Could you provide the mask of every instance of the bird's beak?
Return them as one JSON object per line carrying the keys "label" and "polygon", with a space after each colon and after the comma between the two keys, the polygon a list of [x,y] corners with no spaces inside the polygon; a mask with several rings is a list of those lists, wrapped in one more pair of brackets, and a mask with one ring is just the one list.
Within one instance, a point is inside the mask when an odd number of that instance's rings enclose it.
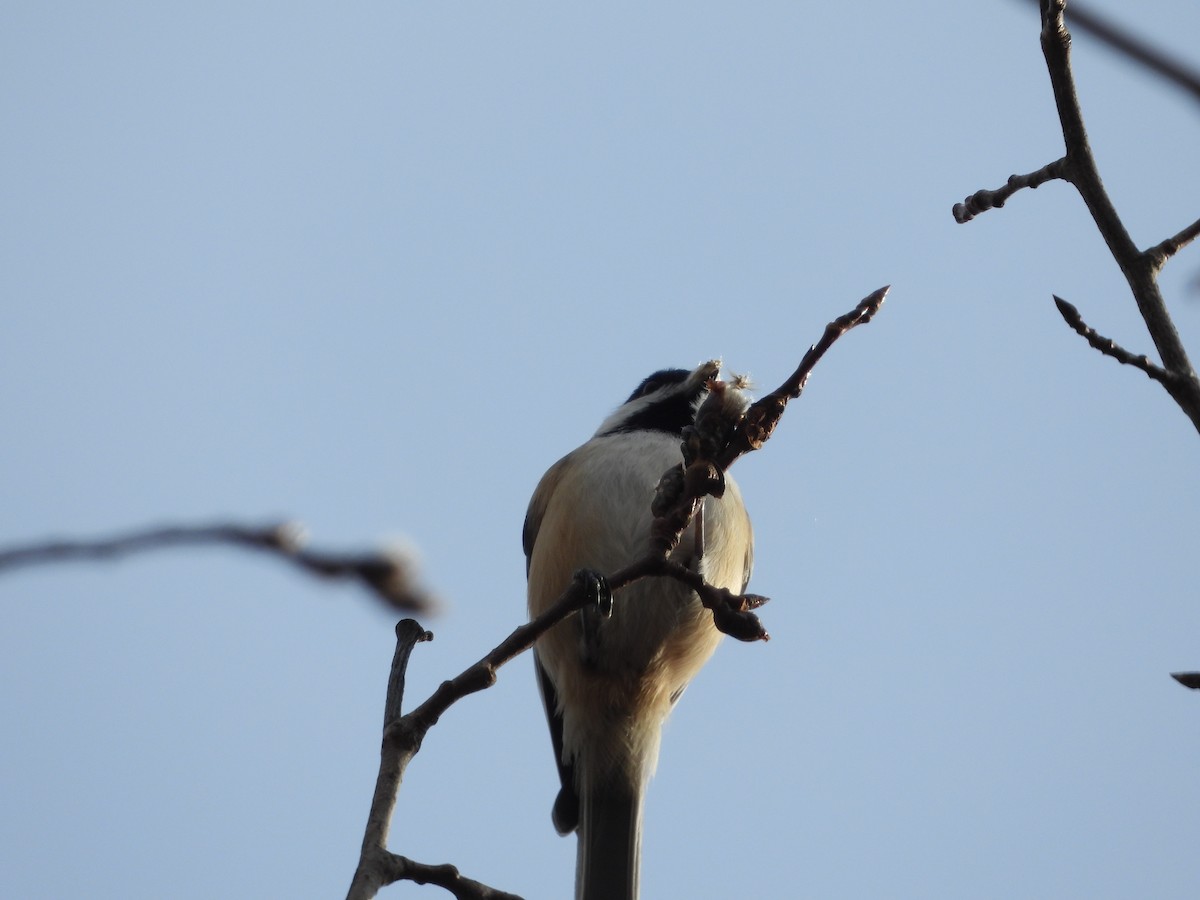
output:
{"label": "bird's beak", "polygon": [[688,377],[687,381],[688,389],[692,396],[697,397],[707,389],[708,383],[719,375],[722,364],[720,359],[705,361],[695,368]]}

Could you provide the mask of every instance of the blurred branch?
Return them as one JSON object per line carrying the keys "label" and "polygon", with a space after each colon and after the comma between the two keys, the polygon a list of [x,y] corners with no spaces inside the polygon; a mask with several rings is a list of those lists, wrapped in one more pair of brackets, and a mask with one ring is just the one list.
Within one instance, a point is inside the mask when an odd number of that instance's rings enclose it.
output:
{"label": "blurred branch", "polygon": [[1041,44],[1054,95],[1065,146],[1065,156],[1028,176],[1010,178],[1008,187],[995,191],[981,191],[954,207],[953,214],[960,223],[989,208],[995,208],[1022,187],[1034,187],[1052,178],[1062,178],[1074,186],[1084,201],[1109,250],[1125,277],[1161,361],[1161,367],[1126,351],[1110,339],[1100,337],[1085,323],[1076,309],[1055,297],[1060,312],[1069,324],[1096,349],[1124,363],[1138,367],[1163,386],[1196,428],[1200,432],[1200,384],[1158,287],[1157,276],[1166,260],[1200,233],[1200,223],[1195,223],[1172,237],[1144,251],[1139,249],[1131,238],[1104,187],[1090,147],[1075,86],[1070,56],[1071,38],[1064,22],[1066,0],[1040,0],[1041,20]]}
{"label": "blurred branch", "polygon": [[1182,685],[1191,689],[1200,689],[1200,672],[1177,672],[1170,675]]}
{"label": "blurred branch", "polygon": [[691,587],[711,611],[718,629],[743,641],[766,640],[768,635],[753,611],[768,601],[759,595],[740,595],[709,585],[700,574],[668,558],[705,498],[722,491],[724,469],[743,454],[760,448],[772,433],[789,399],[799,397],[813,368],[835,341],[855,326],[869,322],[878,311],[888,291],[886,287],[872,293],[849,312],[828,324],[820,340],[809,348],[798,367],[781,386],[748,409],[739,401],[740,387],[713,379],[709,390],[717,405],[703,404],[685,441],[685,465],[665,473],[654,500],[650,547],[645,557],[606,577],[581,570],[549,609],[518,628],[477,662],[442,684],[422,703],[405,715],[400,715],[406,667],[415,644],[433,638],[411,619],[397,624],[397,644],[388,686],[380,765],[359,862],[346,900],[369,900],[384,886],[403,879],[442,886],[462,900],[513,900],[513,896],[462,877],[453,866],[426,866],[387,851],[386,844],[398,792],[408,765],[419,750],[427,733],[456,702],[471,694],[489,688],[497,681],[498,669],[528,649],[550,628],[588,605],[611,608],[612,593],[640,579],[652,576],[674,578]]}
{"label": "blurred branch", "polygon": [[428,612],[436,606],[431,597],[416,585],[413,561],[401,552],[380,552],[368,554],[340,554],[304,549],[303,529],[294,523],[278,523],[262,527],[251,527],[232,524],[151,527],[111,537],[85,540],[50,540],[27,545],[0,549],[0,571],[24,566],[82,560],[110,560],[150,550],[181,546],[224,545],[264,552],[285,559],[310,575],[358,582],[391,608],[411,612]]}
{"label": "blurred branch", "polygon": [[[1185,62],[1172,58],[1163,50],[1132,34],[1123,26],[1118,25],[1086,6],[1072,2],[1066,12],[1066,20],[1069,25],[1096,38],[1120,54],[1147,68],[1192,95],[1193,99],[1200,100],[1200,73]],[[1034,5],[1038,5],[1041,0],[1028,0]]]}

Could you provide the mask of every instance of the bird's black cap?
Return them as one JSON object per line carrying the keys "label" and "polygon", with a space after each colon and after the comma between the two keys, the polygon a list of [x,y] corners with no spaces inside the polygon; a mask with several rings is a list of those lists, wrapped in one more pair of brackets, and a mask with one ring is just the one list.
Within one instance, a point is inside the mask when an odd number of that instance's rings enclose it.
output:
{"label": "bird's black cap", "polygon": [[695,404],[707,389],[705,381],[699,379],[692,390],[685,389],[685,384],[693,373],[683,369],[665,369],[656,372],[644,379],[626,401],[627,405],[642,398],[649,398],[649,402],[604,434],[626,433],[640,431],[660,431],[679,436],[684,427],[693,423]]}

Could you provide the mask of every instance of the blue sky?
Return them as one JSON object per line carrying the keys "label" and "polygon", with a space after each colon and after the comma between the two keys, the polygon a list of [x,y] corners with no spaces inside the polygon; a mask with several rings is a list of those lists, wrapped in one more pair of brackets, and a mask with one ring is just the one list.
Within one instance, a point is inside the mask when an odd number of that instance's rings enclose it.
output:
{"label": "blue sky", "polygon": [[[541,471],[586,437],[647,372],[718,356],[769,388],[786,375],[829,320],[884,283],[895,286],[881,315],[831,351],[767,448],[734,468],[758,530],[754,591],[768,595],[768,645],[723,644],[671,719],[648,802],[643,880],[646,897],[1197,897],[1199,699],[1167,676],[1200,665],[1195,539],[1200,437],[1157,385],[1091,350],[1060,321],[1051,294],[1073,301],[1092,325],[1136,352],[1153,352],[1121,277],[1073,190],[1053,183],[959,227],[951,204],[1059,156],[1062,145],[1031,8],[1015,0],[854,4],[228,4],[11,4],[0,16],[0,284],[5,312],[0,337],[0,542],[101,533],[162,521],[301,519],[318,546],[351,550],[403,535],[422,552],[425,578],[448,603],[409,667],[411,701],[479,657],[524,619],[521,518]],[[210,548],[14,572],[1,577],[0,895],[54,897],[338,896],[349,884],[373,783],[393,618],[351,587],[312,583],[273,561]],[[445,716],[408,772],[392,833],[392,849],[535,899],[568,894],[575,848],[549,825],[556,775],[527,657]],[[1105,181],[1138,244],[1153,244],[1197,218],[1195,104],[1078,35],[1074,53],[1084,112]],[[1181,0],[1140,4],[1138,31],[1193,61],[1200,7]],[[1184,341],[1200,354],[1195,246],[1169,265],[1161,281]]]}

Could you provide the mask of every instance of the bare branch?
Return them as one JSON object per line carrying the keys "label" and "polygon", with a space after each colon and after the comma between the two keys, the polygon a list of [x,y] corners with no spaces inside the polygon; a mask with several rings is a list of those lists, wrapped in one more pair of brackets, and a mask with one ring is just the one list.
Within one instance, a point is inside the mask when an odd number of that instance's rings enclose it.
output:
{"label": "bare branch", "polygon": [[1149,361],[1147,355],[1135,355],[1119,345],[1113,340],[1102,336],[1084,322],[1077,308],[1067,301],[1055,295],[1053,299],[1060,313],[1068,325],[1086,340],[1090,346],[1126,365],[1130,365],[1142,370],[1151,378],[1166,384],[1172,382],[1175,377],[1171,373]]}
{"label": "bare branch", "polygon": [[880,309],[891,287],[885,286],[868,295],[852,310],[828,324],[820,340],[809,348],[796,370],[776,389],[753,404],[746,413],[745,418],[717,463],[724,469],[745,453],[758,449],[770,438],[789,400],[800,396],[814,367],[837,339],[856,326],[868,323]]}
{"label": "bare branch", "polygon": [[432,640],[433,635],[411,619],[404,619],[396,625],[397,644],[390,672],[385,706],[384,729],[380,766],[356,872],[347,896],[348,900],[370,900],[383,886],[402,880],[441,886],[460,900],[521,900],[515,895],[497,890],[479,882],[466,878],[453,865],[427,865],[387,851],[386,843],[402,773],[401,757],[396,743],[386,739],[389,730],[401,716],[405,676],[408,662],[417,643]]}
{"label": "bare branch", "polygon": [[[1170,57],[1166,52],[1131,34],[1126,27],[1118,25],[1086,6],[1071,2],[1066,12],[1066,21],[1073,27],[1096,38],[1114,50],[1154,72],[1192,95],[1194,99],[1200,100],[1200,73],[1184,62]],[[1036,6],[1041,0],[1029,0]]]}
{"label": "bare branch", "polygon": [[[437,884],[451,890],[456,897],[501,900],[512,896],[461,877],[453,867],[422,866],[386,850],[386,843],[398,791],[408,765],[419,750],[428,731],[457,700],[495,684],[498,668],[526,650],[551,627],[596,599],[596,576],[581,571],[546,613],[519,627],[487,655],[455,677],[442,683],[426,701],[407,714],[400,717],[405,669],[415,643],[433,638],[413,620],[402,620],[397,626],[397,645],[389,681],[380,765],[359,861],[347,900],[366,900],[375,896],[381,887],[401,879]],[[698,574],[652,554],[612,575],[606,583],[614,591],[650,574],[677,578],[697,589],[703,598],[717,605],[743,606],[748,610],[766,601],[752,595],[739,602],[731,593],[708,586]],[[724,617],[737,618],[732,610]]]}
{"label": "bare branch", "polygon": [[587,605],[611,603],[612,593],[640,579],[653,576],[674,578],[691,587],[712,612],[717,629],[744,641],[769,639],[753,611],[768,601],[759,595],[738,595],[707,583],[700,574],[669,558],[705,497],[723,490],[723,470],[742,454],[758,448],[769,438],[789,399],[799,397],[814,366],[837,339],[855,326],[871,321],[889,291],[886,287],[872,293],[849,312],[828,324],[821,339],[808,350],[795,372],[777,389],[744,412],[737,386],[714,381],[709,390],[716,405],[700,408],[693,433],[685,436],[685,465],[665,475],[655,502],[655,520],[647,556],[606,577],[582,570],[546,612],[515,629],[504,641],[452,679],[442,682],[429,698],[405,715],[400,715],[405,669],[414,645],[432,637],[411,619],[397,625],[397,646],[389,682],[381,760],[360,859],[347,900],[371,899],[382,886],[402,879],[442,885],[457,897],[502,900],[512,897],[461,877],[455,868],[418,865],[385,849],[397,794],[408,764],[419,750],[427,733],[457,700],[495,684],[499,668],[532,646],[544,632]]}
{"label": "bare branch", "polygon": [[[429,698],[403,718],[401,723],[416,734],[418,742],[429,728],[433,726],[451,705],[466,696],[492,686],[495,682],[499,668],[531,647],[538,638],[556,624],[588,604],[596,601],[594,573],[580,572],[554,603],[541,615],[517,628],[503,641],[481,659],[452,679],[441,684]],[[608,577],[607,582],[613,591],[648,574],[644,559]]]}
{"label": "bare branch", "polygon": [[429,865],[416,862],[401,856],[389,854],[399,869],[398,877],[392,880],[408,880],[421,884],[431,884],[443,888],[452,894],[458,900],[522,900],[519,896],[490,887],[461,875],[454,865]]}
{"label": "bare branch", "polygon": [[666,561],[708,494],[719,496],[724,488],[724,472],[743,454],[759,449],[770,438],[789,400],[799,398],[815,365],[839,338],[856,326],[869,322],[881,307],[891,286],[886,286],[871,293],[852,309],[827,325],[820,340],[808,349],[796,370],[779,387],[743,411],[723,381],[714,385],[709,398],[697,413],[695,429],[684,437],[685,464],[666,473],[657,488],[651,536],[653,556],[639,564],[651,570],[643,573],[676,578],[690,585],[713,614],[717,630],[743,641],[766,640],[770,637],[753,611],[768,601],[758,595],[737,595],[705,583],[698,575]]}
{"label": "bare branch", "polygon": [[1165,369],[1173,376],[1170,380],[1159,380],[1200,432],[1200,385],[1179,335],[1168,312],[1156,279],[1154,260],[1134,244],[1104,188],[1088,140],[1076,91],[1070,58],[1070,36],[1064,24],[1065,0],[1042,0],[1042,45],[1061,123],[1072,178],[1108,248],[1125,276],[1141,315]]}
{"label": "bare branch", "polygon": [[738,595],[726,589],[709,584],[699,574],[684,566],[664,559],[660,575],[673,578],[691,587],[700,598],[703,605],[713,612],[715,625],[721,632],[744,642],[761,640],[768,641],[770,637],[753,611],[769,602],[769,598],[753,594]]}
{"label": "bare branch", "polygon": [[[1014,191],[1058,176],[1074,185],[1087,207],[1110,252],[1125,277],[1161,361],[1161,367],[1151,364],[1145,356],[1137,357],[1090,329],[1072,306],[1054,298],[1068,324],[1103,353],[1142,370],[1163,386],[1200,432],[1200,384],[1157,284],[1157,274],[1167,259],[1200,233],[1200,223],[1194,223],[1173,237],[1144,252],[1135,245],[1103,185],[1089,143],[1076,90],[1070,56],[1071,38],[1064,21],[1066,0],[1039,0],[1041,19],[1041,43],[1062,130],[1065,152],[1063,158],[1028,176],[1010,178],[1008,187],[992,192],[979,192],[953,208],[955,217],[961,224],[985,209],[1001,205]],[[1084,13],[1083,18],[1094,31],[1098,20]],[[1138,42],[1130,40],[1123,43],[1126,53]]]}
{"label": "bare branch", "polygon": [[[545,631],[592,600],[589,579],[581,575],[575,579],[550,609],[535,619],[521,626],[482,659],[451,680],[443,682],[426,701],[406,715],[397,716],[401,708],[405,669],[415,643],[432,638],[414,620],[403,620],[396,626],[397,646],[390,675],[379,769],[358,865],[346,900],[365,900],[375,896],[380,887],[401,879],[417,880],[411,874],[430,875],[429,867],[412,868],[411,862],[386,850],[386,842],[399,788],[408,765],[419,750],[428,731],[453,704],[464,697],[494,684],[498,668],[529,648]],[[455,891],[472,891],[475,884],[454,873]],[[455,896],[496,898],[508,896],[494,891],[489,894],[462,893]]]}
{"label": "bare branch", "polygon": [[1066,158],[1061,158],[1033,172],[1023,175],[1010,175],[1004,187],[993,190],[980,190],[969,196],[962,202],[954,205],[952,213],[956,221],[960,224],[966,223],[981,213],[994,208],[1002,208],[1009,198],[1018,191],[1024,188],[1035,189],[1048,181],[1065,179]]}
{"label": "bare branch", "polygon": [[[433,633],[426,630],[414,619],[404,619],[397,623],[395,630],[397,641],[387,687],[383,724],[385,730],[396,720],[402,716],[402,708],[407,666],[412,653],[417,643],[432,641],[434,637]],[[386,831],[381,837],[386,839]]]}
{"label": "bare branch", "polygon": [[1200,218],[1178,233],[1146,251],[1155,272],[1159,271],[1170,258],[1194,240],[1200,235]]}
{"label": "bare branch", "polygon": [[[385,740],[382,745],[379,770],[362,843],[359,861],[347,900],[374,897],[380,887],[402,877],[403,866],[398,866],[386,849],[386,843],[401,777],[401,770],[396,746]],[[383,729],[384,735],[401,714],[407,665],[416,643],[431,640],[433,636],[412,619],[403,619],[395,627],[397,642],[389,677],[385,706]]]}
{"label": "bare branch", "polygon": [[1124,270],[1138,261],[1141,255],[1124,226],[1102,184],[1089,143],[1075,86],[1070,59],[1070,36],[1062,20],[1066,0],[1042,0],[1043,12],[1041,40],[1062,129],[1070,179],[1083,198],[1110,250]]}
{"label": "bare branch", "polygon": [[303,529],[295,523],[284,522],[262,527],[251,527],[228,523],[209,525],[176,525],[152,527],[112,537],[81,540],[51,540],[0,550],[0,571],[30,565],[82,560],[109,560],[149,550],[180,546],[225,545],[260,551],[285,559],[311,575],[357,581],[391,608],[409,612],[429,612],[437,606],[433,599],[416,584],[413,561],[401,552],[379,552],[368,554],[339,554],[305,549]]}

